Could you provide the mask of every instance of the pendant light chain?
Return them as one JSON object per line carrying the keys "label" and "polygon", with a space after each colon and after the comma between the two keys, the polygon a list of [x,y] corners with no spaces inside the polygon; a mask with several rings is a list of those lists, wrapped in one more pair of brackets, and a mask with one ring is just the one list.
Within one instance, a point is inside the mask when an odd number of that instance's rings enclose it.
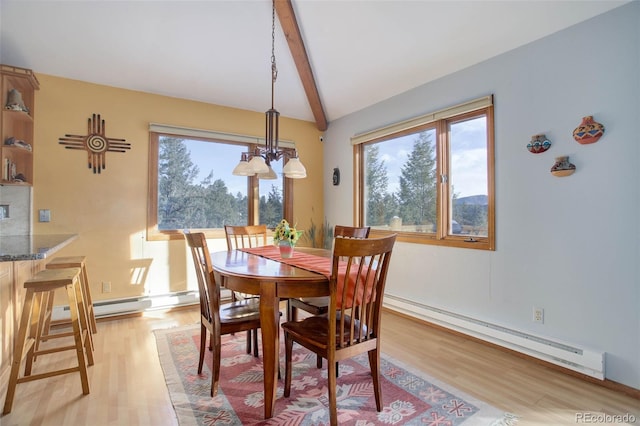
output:
{"label": "pendant light chain", "polygon": [[276,64],[275,51],[275,0],[272,0],[272,34],[271,69],[272,73],[271,92],[271,107],[265,114],[265,147],[256,147],[253,151],[242,153],[240,161],[231,174],[238,176],[256,176],[260,179],[276,179],[277,177],[271,166],[272,162],[282,159],[285,163],[282,170],[284,177],[298,179],[306,177],[306,169],[299,159],[296,148],[279,148],[279,118],[280,114],[274,107],[274,90],[278,72]]}
{"label": "pendant light chain", "polygon": [[278,72],[276,64],[275,51],[275,0],[272,0],[272,53],[271,58],[272,80],[272,88],[271,92],[272,96],[271,103],[271,108],[274,109],[274,85],[276,81]]}

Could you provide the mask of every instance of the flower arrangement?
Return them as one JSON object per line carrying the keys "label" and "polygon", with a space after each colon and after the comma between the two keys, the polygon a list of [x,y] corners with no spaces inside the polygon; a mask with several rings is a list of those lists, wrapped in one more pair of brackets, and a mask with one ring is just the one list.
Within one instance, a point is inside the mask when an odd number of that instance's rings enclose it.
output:
{"label": "flower arrangement", "polygon": [[289,242],[290,245],[295,245],[300,237],[302,236],[303,232],[296,229],[295,226],[291,227],[287,220],[283,219],[276,227],[274,231],[273,238],[274,245],[278,245],[280,242],[284,241]]}

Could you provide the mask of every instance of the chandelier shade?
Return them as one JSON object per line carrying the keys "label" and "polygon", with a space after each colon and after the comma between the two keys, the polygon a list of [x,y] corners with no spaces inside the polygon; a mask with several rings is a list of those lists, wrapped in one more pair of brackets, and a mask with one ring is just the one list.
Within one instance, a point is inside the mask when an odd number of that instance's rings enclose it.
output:
{"label": "chandelier shade", "polygon": [[286,177],[297,178],[306,178],[306,169],[300,160],[296,157],[293,158],[290,158],[284,166],[283,171]]}
{"label": "chandelier shade", "polygon": [[250,176],[256,173],[251,171],[250,167],[247,160],[241,160],[236,166],[232,172],[233,175],[240,176]]}
{"label": "chandelier shade", "polygon": [[268,172],[266,173],[258,173],[257,175],[258,179],[272,180],[277,179],[277,175],[276,173],[271,166],[268,166]]}

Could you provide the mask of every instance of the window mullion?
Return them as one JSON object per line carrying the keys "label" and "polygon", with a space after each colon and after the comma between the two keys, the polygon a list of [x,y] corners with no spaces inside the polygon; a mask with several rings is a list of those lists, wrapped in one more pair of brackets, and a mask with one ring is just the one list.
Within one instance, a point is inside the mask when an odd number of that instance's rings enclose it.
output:
{"label": "window mullion", "polygon": [[249,225],[257,225],[259,222],[259,201],[260,197],[259,192],[259,179],[255,176],[251,176],[247,178],[248,186],[248,213],[247,217]]}
{"label": "window mullion", "polygon": [[437,171],[438,175],[437,194],[437,222],[436,239],[444,239],[448,233],[449,202],[450,186],[450,159],[449,150],[450,150],[447,124],[445,120],[439,120],[436,127],[437,131]]}

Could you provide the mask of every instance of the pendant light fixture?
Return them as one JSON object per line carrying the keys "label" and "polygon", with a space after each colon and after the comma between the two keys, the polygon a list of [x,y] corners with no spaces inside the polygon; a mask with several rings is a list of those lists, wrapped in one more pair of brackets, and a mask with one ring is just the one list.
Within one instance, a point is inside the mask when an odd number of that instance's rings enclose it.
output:
{"label": "pendant light fixture", "polygon": [[256,175],[261,179],[273,179],[278,178],[271,167],[271,162],[286,159],[283,169],[284,176],[290,178],[306,178],[306,169],[299,159],[298,154],[296,149],[279,147],[279,118],[280,114],[274,107],[274,88],[277,77],[277,71],[275,55],[275,0],[272,0],[272,39],[271,68],[272,77],[271,88],[271,108],[265,113],[266,117],[265,147],[256,147],[253,152],[242,153],[240,162],[234,169],[232,174],[242,176],[252,176]]}

